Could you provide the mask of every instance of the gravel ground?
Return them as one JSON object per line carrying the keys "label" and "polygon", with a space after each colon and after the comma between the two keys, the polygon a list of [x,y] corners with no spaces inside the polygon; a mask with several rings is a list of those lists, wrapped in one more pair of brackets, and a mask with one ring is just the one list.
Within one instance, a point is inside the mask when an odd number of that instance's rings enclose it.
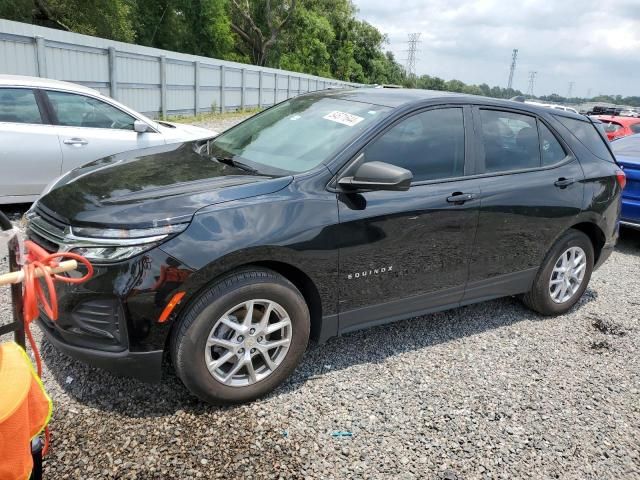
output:
{"label": "gravel ground", "polygon": [[[167,366],[163,384],[149,385],[90,368],[57,352],[36,332],[45,363],[44,384],[54,400],[53,445],[45,464],[45,478],[66,479],[134,478],[139,479],[195,478],[421,478],[444,479],[504,478],[623,479],[640,478],[640,232],[624,230],[616,252],[594,276],[584,298],[569,314],[554,318],[539,317],[510,297],[350,334],[310,348],[292,379],[268,397],[248,405],[225,408],[212,407],[193,399]],[[0,323],[10,320],[8,290],[0,291]],[[1,252],[0,272],[8,270]],[[25,209],[13,208],[15,219]]]}

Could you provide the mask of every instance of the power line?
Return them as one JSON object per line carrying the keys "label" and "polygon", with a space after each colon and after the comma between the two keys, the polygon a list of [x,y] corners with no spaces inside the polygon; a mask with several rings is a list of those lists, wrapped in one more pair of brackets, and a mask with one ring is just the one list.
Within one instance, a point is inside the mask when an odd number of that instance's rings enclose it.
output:
{"label": "power line", "polygon": [[567,98],[571,98],[571,97],[575,83],[574,81],[570,81],[568,87],[568,89]]}
{"label": "power line", "polygon": [[507,89],[511,89],[512,87],[513,82],[513,78],[516,66],[518,51],[518,49],[513,49],[511,66],[510,67],[510,72],[508,82]]}
{"label": "power line", "polygon": [[529,74],[529,83],[527,93],[527,95],[532,96],[534,96],[534,91],[535,79],[538,72],[536,71],[530,71]]}
{"label": "power line", "polygon": [[419,39],[422,33],[409,33],[408,36],[408,53],[406,61],[406,70],[408,78],[415,84],[415,79],[416,75],[415,68],[417,58],[416,55],[420,41]]}

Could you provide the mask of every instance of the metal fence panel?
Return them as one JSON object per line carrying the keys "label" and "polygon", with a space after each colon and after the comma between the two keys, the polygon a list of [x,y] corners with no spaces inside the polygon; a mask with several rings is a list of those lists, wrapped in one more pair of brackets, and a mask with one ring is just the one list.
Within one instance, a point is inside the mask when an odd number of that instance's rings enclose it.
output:
{"label": "metal fence panel", "polygon": [[335,86],[361,86],[356,84],[299,73],[162,50],[0,19],[0,73],[37,76],[69,81],[95,88],[105,95],[109,95],[137,110],[153,117],[164,115],[189,115],[200,112],[233,110],[268,106],[299,94]]}

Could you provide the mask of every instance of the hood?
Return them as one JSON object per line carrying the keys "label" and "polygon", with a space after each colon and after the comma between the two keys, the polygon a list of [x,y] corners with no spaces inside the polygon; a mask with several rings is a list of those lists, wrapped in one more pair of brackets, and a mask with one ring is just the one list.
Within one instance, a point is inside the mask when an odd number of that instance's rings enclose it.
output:
{"label": "hood", "polygon": [[168,142],[166,143],[171,143],[171,140],[180,141],[185,141],[198,140],[206,138],[210,138],[218,135],[219,134],[215,131],[200,127],[191,125],[162,121],[157,121],[155,122]]}
{"label": "hood", "polygon": [[290,183],[293,177],[275,177],[259,176],[241,169],[223,164],[197,152],[204,142],[186,142],[121,153],[92,162],[65,175],[51,190],[38,200],[38,207],[65,224],[102,227],[106,226],[124,228],[145,228],[189,221],[197,210],[209,205],[276,192]]}

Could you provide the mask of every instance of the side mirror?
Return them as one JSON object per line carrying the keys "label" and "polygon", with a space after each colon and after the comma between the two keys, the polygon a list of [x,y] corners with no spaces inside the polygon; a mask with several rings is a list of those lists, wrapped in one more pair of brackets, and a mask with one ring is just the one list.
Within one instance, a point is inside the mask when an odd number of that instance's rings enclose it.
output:
{"label": "side mirror", "polygon": [[381,190],[404,191],[408,190],[414,175],[408,170],[383,162],[374,161],[361,164],[357,169],[353,176],[345,177],[341,178],[338,183],[344,190]]}
{"label": "side mirror", "polygon": [[135,120],[134,123],[133,128],[134,126],[134,131],[138,133],[144,133],[148,131],[149,131],[149,125],[146,123],[140,120]]}

